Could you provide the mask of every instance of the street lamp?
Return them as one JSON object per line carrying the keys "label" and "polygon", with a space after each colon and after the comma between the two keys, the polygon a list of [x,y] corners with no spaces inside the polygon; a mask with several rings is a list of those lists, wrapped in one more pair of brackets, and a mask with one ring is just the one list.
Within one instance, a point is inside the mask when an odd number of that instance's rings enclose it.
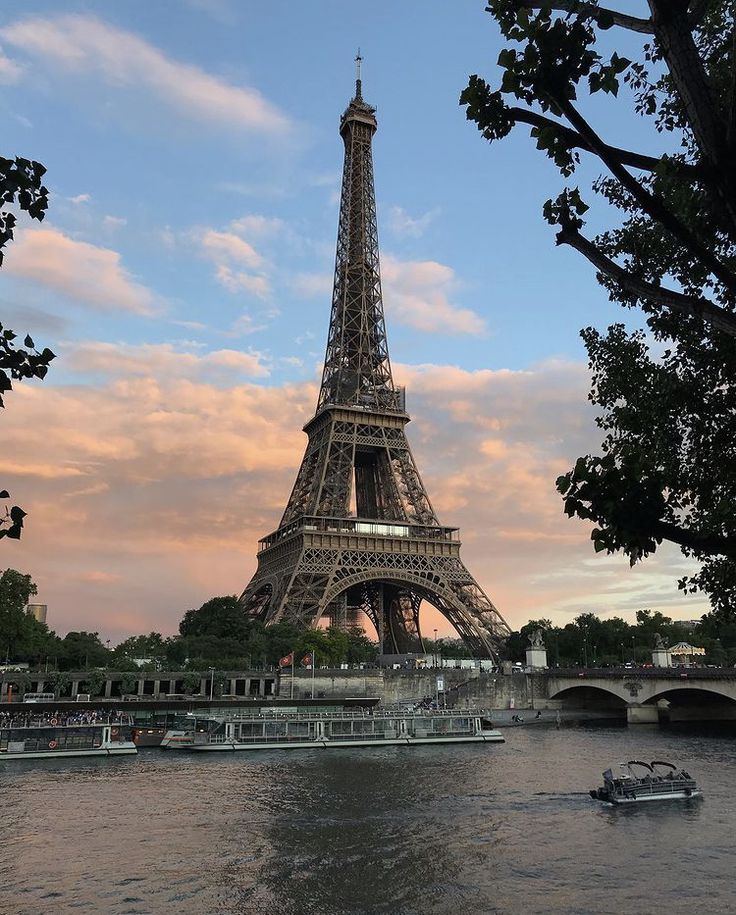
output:
{"label": "street lamp", "polygon": [[438,631],[435,627],[434,631],[433,656],[433,661],[434,661],[433,665],[435,668],[438,666],[437,661],[437,633]]}
{"label": "street lamp", "polygon": [[583,641],[584,663],[584,667],[586,668],[588,667],[587,644],[587,627],[583,626]]}
{"label": "street lamp", "polygon": [[214,677],[215,667],[209,667],[208,669],[210,672],[210,684],[209,699],[211,703],[213,701],[214,681]]}
{"label": "street lamp", "polygon": [[625,661],[624,644],[622,641],[620,644],[621,651],[622,665],[622,666],[625,665]]}
{"label": "street lamp", "polygon": [[632,664],[636,664],[635,657],[635,636],[632,636]]}

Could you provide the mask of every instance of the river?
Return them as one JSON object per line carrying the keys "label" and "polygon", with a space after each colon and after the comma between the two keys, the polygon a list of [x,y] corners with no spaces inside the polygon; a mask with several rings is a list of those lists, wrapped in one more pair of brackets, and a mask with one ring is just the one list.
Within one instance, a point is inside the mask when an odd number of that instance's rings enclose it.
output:
{"label": "river", "polygon": [[[504,730],[507,744],[342,750],[280,751],[199,756],[150,750],[131,758],[0,763],[0,914],[91,913],[106,915],[267,915],[339,915],[345,913],[456,915],[495,913],[630,913],[655,909],[669,913],[734,913],[736,794],[733,780],[734,736],[673,733],[649,727],[552,729],[523,726]],[[586,790],[599,783],[601,770],[626,758],[667,759],[686,765],[704,789],[705,799],[619,810],[591,801]]]}

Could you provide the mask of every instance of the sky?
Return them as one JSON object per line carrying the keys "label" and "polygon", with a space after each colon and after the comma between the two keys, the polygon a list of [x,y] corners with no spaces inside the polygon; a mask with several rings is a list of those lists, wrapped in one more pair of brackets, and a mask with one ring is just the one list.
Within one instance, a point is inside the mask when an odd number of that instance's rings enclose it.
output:
{"label": "sky", "polygon": [[[374,159],[385,310],[395,381],[407,385],[408,436],[440,522],[460,526],[463,559],[512,627],[541,616],[563,625],[581,611],[628,617],[646,606],[679,618],[695,618],[708,608],[703,598],[679,593],[675,581],[691,567],[668,546],[632,570],[623,556],[594,555],[586,524],[565,518],[553,482],[581,454],[599,451],[580,327],[637,319],[608,301],[588,264],[573,250],[555,247],[553,230],[540,217],[543,200],[556,195],[565,183],[522,128],[490,147],[468,121],[457,99],[472,72],[496,80],[500,35],[482,0],[375,0],[370,4],[348,0],[184,0],[27,3],[0,10],[2,156],[22,155],[45,163],[52,201],[42,225],[22,217],[0,273],[0,321],[59,354],[44,382],[17,383],[1,416],[0,483],[29,514],[21,542],[2,541],[1,564],[32,574],[56,632],[83,628],[114,640],[150,630],[173,634],[183,613],[215,595],[241,593],[255,569],[256,542],[278,525],[307,441],[300,427],[313,415],[328,326],[342,155],[338,121],[353,92],[355,49],[362,49],[364,98],[378,108]],[[657,146],[621,99],[593,111],[606,138],[652,152]],[[591,163],[572,181],[583,187],[599,172]],[[451,635],[448,623],[429,613],[426,624]],[[592,227],[605,225],[605,211],[591,210]]]}

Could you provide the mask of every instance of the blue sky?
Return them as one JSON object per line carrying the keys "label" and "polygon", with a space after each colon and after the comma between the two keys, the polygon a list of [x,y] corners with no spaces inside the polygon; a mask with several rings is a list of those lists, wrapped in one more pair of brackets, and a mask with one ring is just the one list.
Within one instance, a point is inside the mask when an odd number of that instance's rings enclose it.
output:
{"label": "blue sky", "polygon": [[[447,522],[460,524],[478,576],[515,625],[541,614],[568,618],[580,609],[630,613],[642,601],[687,617],[697,602],[678,597],[673,581],[682,564],[673,552],[632,573],[622,558],[592,557],[585,529],[563,519],[552,481],[579,453],[596,447],[579,328],[633,318],[606,301],[588,264],[572,250],[557,249],[540,207],[564,182],[520,128],[502,144],[485,144],[457,102],[471,72],[493,79],[501,39],[481,0],[376,2],[189,0],[158,2],[30,3],[0,12],[3,155],[20,154],[45,162],[53,198],[43,227],[24,225],[8,254],[0,281],[2,319],[60,354],[46,383],[17,389],[2,420],[15,452],[0,465],[4,483],[31,513],[24,544],[6,561],[33,573],[59,627],[87,627],[121,635],[136,628],[172,629],[182,612],[213,594],[240,591],[253,571],[256,539],[276,526],[304,446],[300,426],[310,416],[326,338],[342,156],[338,120],[353,91],[355,48],[363,50],[364,96],[379,109],[374,155],[386,312],[392,359],[409,388],[410,430],[433,500]],[[651,150],[657,145],[620,105],[608,102],[596,109],[599,128]],[[599,171],[591,164],[572,180],[584,186]],[[546,591],[551,575],[561,577],[558,590]]]}

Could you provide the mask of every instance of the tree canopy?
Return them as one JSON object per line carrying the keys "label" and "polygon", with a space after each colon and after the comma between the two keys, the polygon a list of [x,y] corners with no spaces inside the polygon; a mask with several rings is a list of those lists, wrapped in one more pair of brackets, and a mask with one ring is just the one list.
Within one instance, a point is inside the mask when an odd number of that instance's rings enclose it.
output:
{"label": "tree canopy", "polygon": [[532,633],[541,628],[550,666],[619,666],[627,662],[642,663],[650,662],[656,634],[660,635],[671,645],[683,641],[706,648],[706,663],[722,665],[736,663],[736,623],[725,623],[712,613],[704,615],[696,625],[676,621],[657,611],[643,609],[636,612],[636,623],[632,624],[619,617],[602,618],[591,612],[580,613],[573,621],[563,626],[554,626],[549,619],[532,620],[511,635],[507,644],[508,658],[513,661],[523,661]]}
{"label": "tree canopy", "polygon": [[[648,330],[615,324],[604,333],[590,326],[582,331],[592,373],[591,401],[599,409],[598,424],[604,434],[600,454],[583,456],[557,482],[567,514],[594,522],[591,538],[597,551],[624,552],[632,564],[654,552],[665,539],[702,563],[700,572],[680,581],[681,589],[706,591],[719,614],[736,616],[736,335],[736,81],[733,3],[717,0],[641,0],[641,17],[582,0],[490,0],[488,7],[507,43],[497,59],[502,72],[497,89],[475,74],[460,97],[468,116],[490,142],[504,138],[516,124],[529,125],[537,146],[568,179],[586,155],[604,170],[591,186],[610,227],[593,239],[584,231],[589,204],[580,188],[570,186],[543,205],[543,217],[556,228],[556,244],[572,246],[590,261],[611,300],[642,311]],[[605,136],[607,105],[625,105],[652,125],[650,149],[665,148],[660,155],[630,149],[621,137]]]}

